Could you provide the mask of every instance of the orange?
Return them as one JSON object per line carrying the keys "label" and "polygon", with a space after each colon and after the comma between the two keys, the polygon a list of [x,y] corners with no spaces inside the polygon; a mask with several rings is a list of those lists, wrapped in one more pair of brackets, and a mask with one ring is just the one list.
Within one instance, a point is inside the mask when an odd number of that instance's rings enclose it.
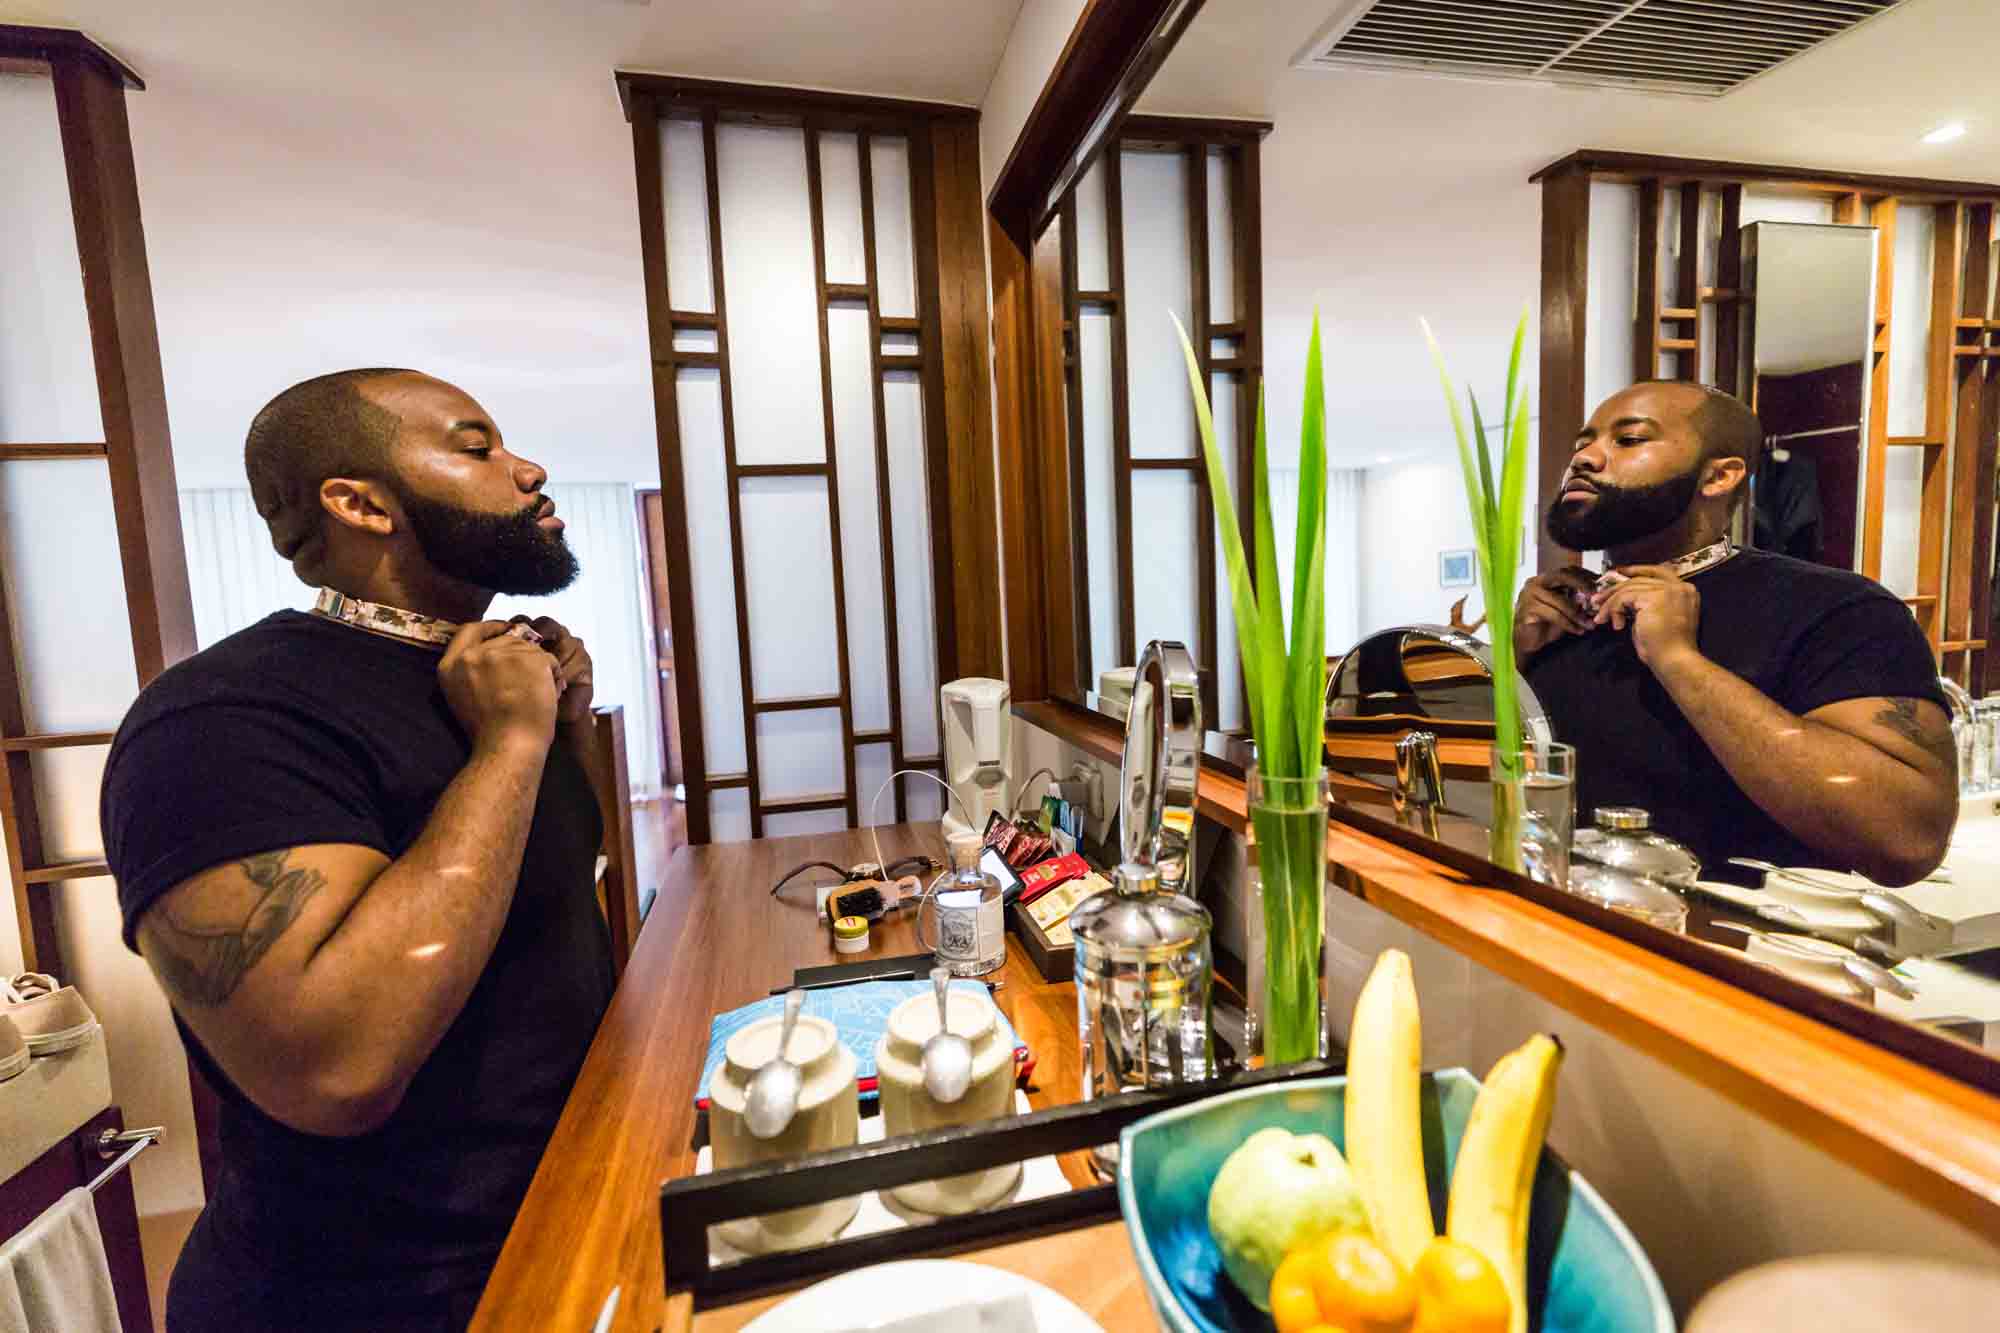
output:
{"label": "orange", "polygon": [[1369,1236],[1357,1231],[1335,1233],[1319,1243],[1320,1265],[1313,1273],[1313,1284],[1322,1318],[1328,1323],[1343,1326],[1352,1333],[1405,1333],[1415,1312],[1415,1290],[1410,1278],[1386,1251]]}
{"label": "orange", "polygon": [[1270,1311],[1279,1333],[1307,1333],[1323,1324],[1313,1282],[1313,1273],[1319,1262],[1316,1244],[1306,1242],[1294,1247],[1274,1273],[1269,1294]]}
{"label": "orange", "polygon": [[1412,1333],[1508,1333],[1512,1303],[1503,1281],[1490,1262],[1479,1251],[1442,1235],[1429,1243],[1416,1264],[1412,1274],[1417,1295],[1417,1314]]}

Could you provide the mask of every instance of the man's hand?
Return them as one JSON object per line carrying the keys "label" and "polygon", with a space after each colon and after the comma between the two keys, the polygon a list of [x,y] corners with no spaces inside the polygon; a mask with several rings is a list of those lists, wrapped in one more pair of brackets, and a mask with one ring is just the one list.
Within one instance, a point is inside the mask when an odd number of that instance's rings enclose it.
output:
{"label": "man's hand", "polygon": [[449,644],[438,668],[440,683],[451,710],[476,747],[492,747],[514,738],[538,744],[545,750],[553,736],[558,706],[556,681],[560,666],[543,647],[507,633],[509,621],[487,620],[464,625]]}
{"label": "man's hand", "polygon": [[1570,566],[1531,578],[1523,586],[1515,607],[1514,639],[1517,662],[1524,664],[1548,645],[1564,635],[1589,633],[1593,628],[1589,615],[1580,609],[1578,595],[1587,596],[1595,590],[1595,576],[1579,566]]}
{"label": "man's hand", "polygon": [[1594,625],[1632,631],[1634,648],[1641,660],[1657,674],[1660,668],[1690,653],[1698,654],[1696,634],[1700,623],[1700,592],[1666,565],[1632,565],[1614,570],[1625,580],[1595,598]]}
{"label": "man's hand", "polygon": [[593,663],[583,641],[550,617],[539,617],[528,623],[542,638],[544,651],[554,656],[560,679],[566,684],[558,701],[556,716],[558,723],[588,722],[593,700]]}

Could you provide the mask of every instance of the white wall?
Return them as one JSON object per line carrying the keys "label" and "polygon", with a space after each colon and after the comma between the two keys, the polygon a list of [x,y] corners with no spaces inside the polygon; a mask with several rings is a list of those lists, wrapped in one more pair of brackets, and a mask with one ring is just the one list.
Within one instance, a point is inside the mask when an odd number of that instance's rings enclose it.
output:
{"label": "white wall", "polygon": [[[1462,470],[1455,454],[1448,457],[1425,457],[1365,469],[1361,473],[1357,634],[1362,636],[1394,626],[1415,623],[1447,624],[1452,603],[1465,596],[1464,619],[1470,624],[1484,615],[1484,597],[1478,586],[1445,589],[1440,584],[1439,556],[1442,551],[1470,549],[1474,547],[1473,528],[1465,499]],[[1523,577],[1532,572],[1534,539],[1541,518],[1533,499],[1536,494],[1535,458],[1530,455],[1524,512]],[[1491,638],[1483,628],[1478,637]]]}

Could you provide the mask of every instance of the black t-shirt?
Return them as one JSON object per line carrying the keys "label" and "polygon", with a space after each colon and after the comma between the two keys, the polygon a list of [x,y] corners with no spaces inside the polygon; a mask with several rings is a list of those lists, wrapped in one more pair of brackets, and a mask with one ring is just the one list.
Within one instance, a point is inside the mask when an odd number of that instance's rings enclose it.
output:
{"label": "black t-shirt", "polygon": [[[550,749],[510,910],[490,960],[465,1004],[385,1125],[356,1137],[320,1137],[276,1122],[232,1085],[183,1024],[182,1035],[221,1099],[219,1178],[176,1272],[168,1310],[178,1327],[431,1329],[462,1326],[493,1264],[607,1005],[614,980],[609,938],[593,892],[602,822],[582,767],[560,743]],[[170,669],[144,690],[119,729],[105,772],[101,811],[109,865],[116,876],[128,945],[144,912],[169,888],[208,868],[278,848],[317,843],[362,844],[395,858],[412,846],[471,751],[437,684],[438,652],[297,612],[279,612]]]}
{"label": "black t-shirt", "polygon": [[[1548,714],[1556,739],[1576,746],[1578,824],[1586,827],[1598,806],[1638,806],[1651,811],[1653,828],[1685,844],[1702,863],[1704,877],[1740,881],[1746,873],[1725,864],[1730,855],[1848,871],[1811,850],[1762,811],[1737,785],[1634,650],[1630,633],[1607,628],[1555,640],[1527,665],[1526,678]],[[1882,586],[1860,575],[1757,550],[1746,550],[1692,578],[1702,597],[1697,645],[1706,657],[1741,677],[1784,708],[1799,716],[1840,701],[1874,696],[1928,700],[1946,708],[1930,648],[1907,608]]]}

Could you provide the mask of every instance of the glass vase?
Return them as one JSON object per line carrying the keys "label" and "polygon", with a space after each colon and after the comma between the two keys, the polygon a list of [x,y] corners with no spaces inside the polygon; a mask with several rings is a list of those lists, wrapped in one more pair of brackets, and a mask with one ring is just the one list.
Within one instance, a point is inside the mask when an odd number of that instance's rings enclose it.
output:
{"label": "glass vase", "polygon": [[1496,747],[1490,762],[1493,803],[1489,853],[1494,863],[1556,888],[1568,889],[1570,848],[1575,822],[1575,749],[1568,744],[1547,742],[1504,753]]}
{"label": "glass vase", "polygon": [[1330,783],[1325,771],[1303,778],[1270,778],[1254,763],[1247,774],[1249,812],[1254,840],[1252,876],[1259,902],[1263,949],[1262,986],[1256,988],[1260,1006],[1256,1017],[1265,1067],[1319,1058],[1324,1052],[1323,962],[1327,824]]}

